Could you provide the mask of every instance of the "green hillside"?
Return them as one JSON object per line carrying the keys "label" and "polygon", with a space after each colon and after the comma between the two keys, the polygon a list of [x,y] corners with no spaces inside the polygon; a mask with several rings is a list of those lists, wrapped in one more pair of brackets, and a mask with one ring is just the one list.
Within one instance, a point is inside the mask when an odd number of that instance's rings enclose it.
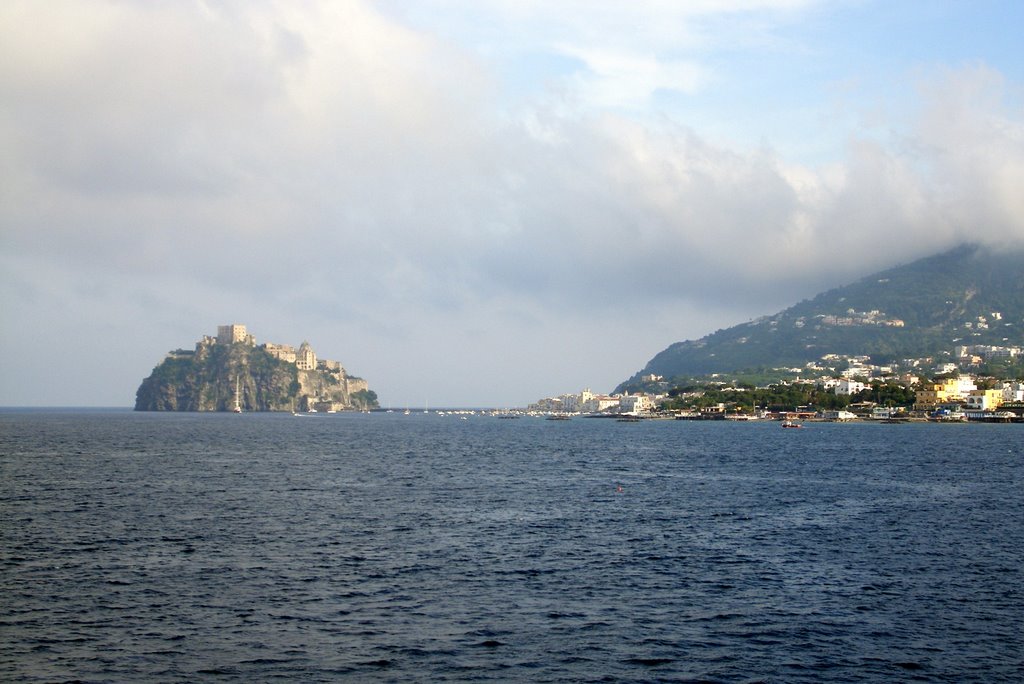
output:
{"label": "green hillside", "polygon": [[177,350],[169,354],[140,385],[136,394],[135,411],[233,411],[236,405],[242,411],[283,411],[306,410],[318,406],[325,410],[361,408],[376,408],[377,402],[376,393],[368,389],[364,380],[348,375],[339,367],[321,366],[314,370],[298,368],[295,363],[280,360],[262,348],[244,342],[226,343],[200,342],[195,351]]}
{"label": "green hillside", "polygon": [[770,374],[781,367],[802,367],[832,353],[841,356],[869,356],[875,365],[945,355],[958,345],[1024,346],[1024,252],[997,252],[968,245],[871,275],[853,284],[827,291],[774,315],[718,331],[700,339],[675,343],[653,357],[642,370],[620,385],[617,391],[634,391],[650,387],[640,379],[653,373],[669,381],[732,373]]}

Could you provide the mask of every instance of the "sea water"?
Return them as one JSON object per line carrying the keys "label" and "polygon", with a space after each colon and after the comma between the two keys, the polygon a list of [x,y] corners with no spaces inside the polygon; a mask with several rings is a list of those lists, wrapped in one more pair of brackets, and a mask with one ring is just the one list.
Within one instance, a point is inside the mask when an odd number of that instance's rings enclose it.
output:
{"label": "sea water", "polygon": [[783,430],[775,423],[517,419],[411,414],[150,414],[125,411],[7,411],[0,412],[0,680],[60,682],[323,681],[1022,681],[1024,674],[1024,431],[1020,425],[809,424],[804,430]]}

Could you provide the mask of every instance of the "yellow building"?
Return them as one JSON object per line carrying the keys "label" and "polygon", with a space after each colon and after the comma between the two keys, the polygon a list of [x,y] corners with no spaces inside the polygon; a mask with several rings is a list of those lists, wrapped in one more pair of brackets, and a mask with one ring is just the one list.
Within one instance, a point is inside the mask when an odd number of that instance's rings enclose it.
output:
{"label": "yellow building", "polygon": [[915,399],[917,407],[926,407],[933,406],[952,401],[961,401],[960,386],[959,380],[955,378],[951,378],[932,383],[927,384],[915,392]]}
{"label": "yellow building", "polygon": [[967,399],[968,408],[978,410],[990,410],[996,408],[1002,404],[1003,400],[1003,389],[994,389],[982,390],[978,389],[971,392]]}

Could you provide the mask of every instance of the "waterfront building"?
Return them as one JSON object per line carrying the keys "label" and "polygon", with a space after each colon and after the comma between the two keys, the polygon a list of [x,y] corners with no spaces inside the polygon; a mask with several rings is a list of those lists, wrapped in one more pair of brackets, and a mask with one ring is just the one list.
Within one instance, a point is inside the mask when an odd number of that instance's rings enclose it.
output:
{"label": "waterfront building", "polygon": [[967,408],[982,411],[994,409],[1003,403],[1003,391],[1001,388],[984,390],[978,389],[971,391],[967,398]]}

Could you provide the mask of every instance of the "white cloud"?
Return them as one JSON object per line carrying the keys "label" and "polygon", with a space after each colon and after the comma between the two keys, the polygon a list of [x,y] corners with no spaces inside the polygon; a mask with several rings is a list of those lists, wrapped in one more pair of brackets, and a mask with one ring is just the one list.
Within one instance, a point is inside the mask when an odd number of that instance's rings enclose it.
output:
{"label": "white cloud", "polygon": [[[918,119],[895,123],[889,140],[851,133],[846,156],[820,168],[798,164],[773,151],[726,144],[676,121],[588,110],[533,108],[530,127],[496,106],[498,84],[487,63],[378,12],[375,5],[353,0],[339,3],[157,4],[5,3],[0,10],[0,145],[0,237],[4,259],[0,402],[129,403],[135,384],[169,347],[181,346],[231,320],[248,323],[260,338],[296,343],[304,338],[370,380],[389,402],[418,402],[430,385],[431,402],[498,403],[530,399],[544,382],[609,389],[669,343],[766,312],[875,268],[931,253],[966,239],[1024,239],[1022,120],[996,71],[979,66],[940,74],[922,92]],[[590,70],[580,81],[592,102],[638,106],[656,90],[698,91],[705,74],[689,60],[579,39],[627,12],[626,4],[610,3],[609,17],[580,19],[560,4],[561,21],[581,21],[562,43]],[[97,399],[94,379],[63,388],[56,399],[13,362],[24,344],[21,330],[53,330],[37,351],[64,368],[82,368],[95,354],[116,354],[113,389]],[[645,9],[693,16],[670,3]]]}
{"label": "white cloud", "polygon": [[587,67],[588,73],[575,75],[575,91],[588,108],[628,108],[637,109],[648,105],[652,96],[658,91],[673,91],[683,93],[695,93],[706,78],[702,68],[692,62],[680,60],[661,60],[652,54],[640,55],[566,46],[559,48],[565,54],[581,60]]}

